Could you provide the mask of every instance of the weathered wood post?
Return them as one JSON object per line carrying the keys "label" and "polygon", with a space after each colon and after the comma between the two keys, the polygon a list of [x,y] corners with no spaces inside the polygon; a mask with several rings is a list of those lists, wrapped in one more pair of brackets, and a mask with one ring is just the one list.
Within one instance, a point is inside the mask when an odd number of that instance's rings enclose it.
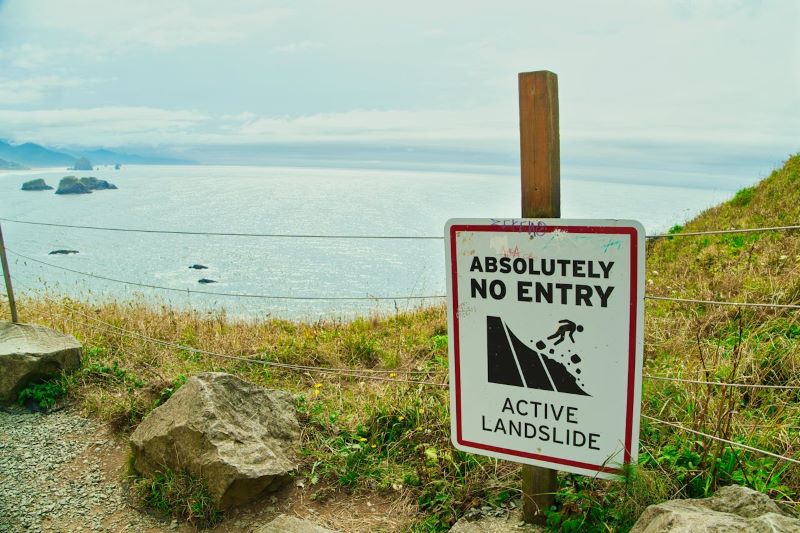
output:
{"label": "weathered wood post", "polygon": [[[521,176],[521,214],[523,218],[560,218],[560,162],[557,76],[549,70],[518,74],[519,94]],[[554,495],[557,489],[556,470],[524,464],[522,468],[523,506],[523,517],[526,522],[545,523],[544,511],[554,503]]]}
{"label": "weathered wood post", "polygon": [[7,297],[8,297],[11,314],[12,323],[19,323],[13,291],[10,274],[6,253],[2,231],[2,227],[0,224],[0,262],[2,265]]}

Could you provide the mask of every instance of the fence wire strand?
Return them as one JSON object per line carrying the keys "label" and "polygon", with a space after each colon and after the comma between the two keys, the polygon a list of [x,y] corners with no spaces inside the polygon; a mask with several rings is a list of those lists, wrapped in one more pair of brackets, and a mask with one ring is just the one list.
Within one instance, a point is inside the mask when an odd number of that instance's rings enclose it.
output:
{"label": "fence wire strand", "polygon": [[[64,307],[68,311],[79,315],[102,326],[106,331],[110,330],[120,336],[137,339],[163,346],[215,357],[242,362],[298,371],[340,375],[344,377],[350,377],[373,380],[433,386],[448,387],[447,383],[443,383],[420,380],[409,380],[388,376],[392,374],[426,374],[431,373],[426,371],[404,370],[388,370],[356,369],[341,367],[323,367],[285,363],[232,355],[200,349],[152,337],[115,325],[92,316],[77,309],[44,296],[46,300],[53,304]],[[93,327],[91,324],[69,317],[68,320]]]}
{"label": "fence wire strand", "polygon": [[800,386],[784,385],[749,384],[745,383],[734,383],[696,380],[663,376],[656,376],[647,374],[643,374],[643,378],[652,380],[707,385],[743,388],[769,389],[784,390],[800,390]]}
{"label": "fence wire strand", "polygon": [[443,240],[444,236],[404,235],[375,235],[335,234],[295,234],[273,233],[225,232],[209,232],[174,230],[157,230],[133,228],[90,226],[17,220],[0,217],[0,221],[29,225],[92,230],[116,232],[121,232],[157,234],[239,237],[282,238],[321,239],[363,239],[386,240]]}
{"label": "fence wire strand", "polygon": [[640,417],[665,425],[669,426],[713,440],[760,454],[767,455],[780,460],[791,462],[796,464],[800,464],[800,460],[790,457],[783,456],[769,451],[759,449],[751,446],[726,439],[698,431],[673,422],[666,421],[643,414]]}
{"label": "fence wire strand", "polygon": [[130,281],[114,278],[68,268],[36,259],[14,251],[6,247],[8,252],[22,259],[43,265],[52,268],[88,277],[121,284],[139,287],[157,289],[188,294],[199,294],[215,296],[279,300],[300,300],[311,301],[324,300],[347,301],[363,300],[367,301],[386,300],[424,300],[445,298],[445,295],[414,295],[392,296],[300,296],[278,295],[265,295],[242,293],[232,293],[196,290],[192,289],[183,289]]}
{"label": "fence wire strand", "polygon": [[786,226],[780,226],[736,229],[700,231],[660,234],[649,235],[645,237],[648,239],[655,239],[677,237],[712,235],[739,233],[749,233],[775,231],[787,231],[800,230],[800,225],[788,225]]}
{"label": "fence wire strand", "polygon": [[645,299],[650,300],[692,304],[723,305],[745,307],[759,307],[783,309],[800,309],[800,305],[794,304],[756,303],[758,302],[734,302],[707,300],[694,299],[670,297],[652,296],[645,296]]}
{"label": "fence wire strand", "polygon": [[[279,238],[324,239],[359,239],[410,240],[443,240],[444,236],[406,235],[369,235],[347,234],[296,234],[274,233],[226,232],[210,232],[175,230],[160,230],[135,228],[78,225],[22,220],[0,217],[0,221],[10,222],[18,224],[103,231],[160,234],[211,236]],[[800,230],[800,225],[779,226],[685,232],[646,235],[646,239],[656,239],[678,237],[726,234]]]}

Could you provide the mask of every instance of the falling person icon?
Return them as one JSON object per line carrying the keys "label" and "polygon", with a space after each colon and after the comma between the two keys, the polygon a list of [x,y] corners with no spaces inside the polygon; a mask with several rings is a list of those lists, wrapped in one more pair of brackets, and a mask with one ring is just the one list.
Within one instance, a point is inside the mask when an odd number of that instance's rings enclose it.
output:
{"label": "falling person icon", "polygon": [[567,319],[563,319],[558,322],[559,326],[555,333],[552,335],[547,337],[548,340],[558,338],[552,345],[557,345],[564,341],[566,335],[569,335],[570,340],[574,343],[575,342],[574,335],[575,332],[582,332],[584,328],[582,325],[578,325],[574,322]]}

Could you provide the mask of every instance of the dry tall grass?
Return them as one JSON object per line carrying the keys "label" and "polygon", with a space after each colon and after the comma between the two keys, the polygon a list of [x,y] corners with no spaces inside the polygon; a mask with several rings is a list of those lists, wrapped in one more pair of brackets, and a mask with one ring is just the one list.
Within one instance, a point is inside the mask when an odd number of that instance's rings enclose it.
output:
{"label": "dry tall grass", "polygon": [[[444,307],[433,307],[386,317],[368,317],[348,322],[236,321],[224,315],[156,308],[143,301],[95,304],[60,298],[21,298],[19,305],[23,321],[44,324],[76,336],[86,347],[84,370],[72,378],[71,396],[89,413],[126,432],[188,376],[207,370],[231,372],[255,383],[294,391],[305,421],[303,473],[324,492],[341,486],[349,490],[404,490],[419,501],[421,529],[444,527],[469,507],[479,503],[501,504],[516,494],[518,483],[516,467],[456,452],[450,447],[446,388],[306,371],[286,370],[252,362],[215,357],[123,335],[114,327],[189,347],[261,361],[386,371],[379,376],[391,379],[444,382],[447,374],[446,315]],[[800,385],[800,312],[793,310],[741,308],[651,301],[646,306],[645,373],[649,375],[746,384]],[[561,506],[554,524],[572,520],[624,529],[644,506],[660,497],[709,495],[719,484],[744,483],[794,506],[800,492],[800,466],[739,449],[643,419],[639,484],[623,486],[563,476],[559,500]],[[648,243],[647,293],[653,295],[728,301],[800,303],[800,236],[797,231],[668,238]],[[800,391],[702,385],[645,379],[642,413],[788,457],[800,458]],[[794,156],[756,187],[742,190],[730,201],[707,211],[676,232],[797,224],[800,220],[800,156]]]}

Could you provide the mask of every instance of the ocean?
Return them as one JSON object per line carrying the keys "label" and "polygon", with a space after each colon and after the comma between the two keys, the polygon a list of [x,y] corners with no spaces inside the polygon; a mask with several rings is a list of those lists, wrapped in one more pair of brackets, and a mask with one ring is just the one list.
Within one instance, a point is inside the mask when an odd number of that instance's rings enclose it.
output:
{"label": "ocean", "polygon": [[[10,267],[16,294],[61,294],[94,301],[133,299],[205,312],[225,309],[228,316],[255,319],[271,316],[292,319],[350,318],[362,314],[392,312],[442,300],[401,298],[442,295],[445,291],[444,242],[439,239],[401,240],[183,235],[115,232],[30,225],[0,221],[9,253]],[[457,172],[408,170],[233,166],[123,166],[119,171],[107,166],[89,173],[49,169],[0,173],[0,217],[17,220],[76,225],[176,231],[305,235],[443,236],[444,222],[453,217],[513,218],[519,215],[519,177],[508,173],[486,172],[477,167]],[[722,186],[717,179],[712,188],[635,184],[562,177],[562,218],[620,218],[640,220],[649,234],[663,231],[730,197],[743,184],[738,180]],[[54,195],[53,191],[31,192],[19,190],[24,181],[41,177],[54,187],[65,174],[99,177],[117,185],[119,190],[105,190],[86,195]],[[49,255],[56,249],[79,250],[77,255]],[[169,290],[119,283],[112,279],[176,289]],[[253,295],[258,297],[219,296],[195,291]],[[355,297],[359,300],[327,300],[318,298]],[[209,267],[205,270],[189,269],[194,263]],[[201,277],[217,283],[199,284]],[[103,279],[62,269],[92,274]]]}

